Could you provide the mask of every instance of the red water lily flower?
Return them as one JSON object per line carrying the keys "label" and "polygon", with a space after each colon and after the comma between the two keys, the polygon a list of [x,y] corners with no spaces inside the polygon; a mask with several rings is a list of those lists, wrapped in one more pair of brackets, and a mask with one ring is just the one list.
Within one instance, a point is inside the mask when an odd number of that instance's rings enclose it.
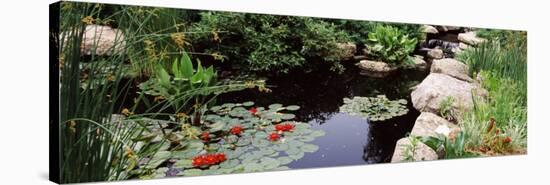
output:
{"label": "red water lily flower", "polygon": [[213,165],[218,164],[226,160],[226,157],[224,153],[220,153],[218,154],[207,154],[203,155],[195,156],[192,161],[192,164],[194,167],[205,166]]}
{"label": "red water lily flower", "polygon": [[235,125],[237,126],[233,126],[230,130],[230,133],[234,135],[240,135],[243,130],[242,126],[238,125]]}
{"label": "red water lily flower", "polygon": [[275,129],[278,131],[282,131],[283,132],[288,131],[292,131],[294,129],[295,125],[290,123],[286,123],[282,124],[279,124],[275,125]]}
{"label": "red water lily flower", "polygon": [[268,136],[268,139],[271,141],[276,141],[280,139],[280,135],[274,132],[272,133]]}
{"label": "red water lily flower", "polygon": [[202,141],[203,140],[204,142],[208,142],[210,139],[209,133],[207,132],[203,132],[200,137]]}
{"label": "red water lily flower", "polygon": [[249,112],[254,115],[258,114],[257,113],[257,108],[255,107],[253,107],[249,109]]}

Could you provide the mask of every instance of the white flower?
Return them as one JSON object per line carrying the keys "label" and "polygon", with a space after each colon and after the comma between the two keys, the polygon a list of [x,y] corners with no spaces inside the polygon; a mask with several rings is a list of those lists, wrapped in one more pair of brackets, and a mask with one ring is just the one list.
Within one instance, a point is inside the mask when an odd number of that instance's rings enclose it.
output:
{"label": "white flower", "polygon": [[450,128],[448,126],[444,125],[442,125],[438,126],[435,130],[436,133],[443,135],[446,137],[448,137],[448,136],[450,132]]}

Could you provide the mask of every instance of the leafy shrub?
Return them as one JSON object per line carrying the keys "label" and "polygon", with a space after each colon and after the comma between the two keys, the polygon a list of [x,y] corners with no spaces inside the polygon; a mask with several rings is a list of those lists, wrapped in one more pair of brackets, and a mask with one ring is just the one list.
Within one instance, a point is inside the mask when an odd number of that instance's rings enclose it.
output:
{"label": "leafy shrub", "polygon": [[395,27],[391,26],[378,25],[373,32],[369,33],[368,38],[367,47],[368,45],[368,55],[376,60],[380,60],[388,63],[394,65],[400,65],[404,63],[409,61],[409,54],[413,52],[416,46],[417,42],[416,38],[411,38],[406,34],[402,31]]}
{"label": "leafy shrub", "polygon": [[523,102],[526,102],[527,90],[527,61],[526,44],[521,47],[504,48],[494,41],[490,43],[484,43],[476,48],[466,50],[457,56],[462,61],[469,65],[470,75],[475,76],[475,74],[483,70],[488,71],[500,78],[511,79],[518,85],[517,91],[520,92],[519,97],[524,97]]}
{"label": "leafy shrub", "polygon": [[334,19],[329,21],[335,25],[336,25],[337,29],[345,31],[353,42],[362,43],[368,43],[368,34],[373,31],[379,26],[390,26],[394,27],[407,34],[410,38],[415,38],[420,41],[425,39],[425,35],[422,31],[421,25],[413,24],[391,23],[386,23],[369,21],[355,20],[344,20]]}
{"label": "leafy shrub", "polygon": [[455,120],[457,115],[456,114],[453,109],[452,105],[454,102],[454,98],[453,96],[449,96],[440,102],[439,107],[439,114],[444,118],[449,121],[453,121]]}
{"label": "leafy shrub", "polygon": [[205,52],[218,52],[226,56],[232,61],[235,66],[253,71],[272,71],[285,73],[294,68],[301,67],[313,67],[317,65],[313,64],[306,64],[306,60],[310,58],[319,57],[328,62],[330,67],[334,70],[341,71],[342,67],[339,63],[337,43],[349,41],[348,35],[345,32],[337,30],[335,26],[319,19],[304,17],[281,16],[277,15],[266,15],[235,13],[218,12],[202,12],[200,21],[194,24],[194,29],[201,32],[212,31],[217,33],[215,40],[211,34],[197,34],[192,37],[193,41],[196,45],[201,45],[205,48],[214,48]]}
{"label": "leafy shrub", "polygon": [[475,101],[473,110],[467,112],[463,118],[459,123],[462,126],[467,138],[466,146],[472,150],[477,151],[491,155],[523,152],[527,144],[527,108],[525,102],[526,98],[524,94],[525,89],[518,85],[516,81],[500,77],[493,72],[482,72],[481,75],[483,79],[483,85],[489,92],[489,98],[486,102],[480,101]]}
{"label": "leafy shrub", "polygon": [[476,35],[479,37],[483,38],[499,43],[501,47],[509,49],[520,47],[521,48],[525,48],[526,50],[527,38],[527,33],[523,31],[502,30],[496,29],[481,29],[477,31],[476,30]]}

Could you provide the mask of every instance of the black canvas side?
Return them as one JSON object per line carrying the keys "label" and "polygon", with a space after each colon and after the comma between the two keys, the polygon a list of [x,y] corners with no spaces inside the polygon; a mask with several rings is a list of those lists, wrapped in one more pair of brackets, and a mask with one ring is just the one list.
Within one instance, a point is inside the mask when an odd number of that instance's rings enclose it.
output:
{"label": "black canvas side", "polygon": [[59,123],[59,44],[58,39],[60,15],[60,1],[49,5],[49,96],[49,166],[49,180],[56,183],[60,183],[60,160]]}

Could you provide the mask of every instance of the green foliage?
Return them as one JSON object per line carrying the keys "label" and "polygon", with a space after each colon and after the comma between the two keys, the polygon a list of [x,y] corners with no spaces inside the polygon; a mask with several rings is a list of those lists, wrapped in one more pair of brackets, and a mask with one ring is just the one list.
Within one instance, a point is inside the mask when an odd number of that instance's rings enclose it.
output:
{"label": "green foliage", "polygon": [[195,106],[200,105],[207,100],[203,99],[210,94],[219,94],[233,91],[237,91],[249,88],[259,87],[260,89],[264,88],[264,82],[260,80],[249,82],[232,82],[229,84],[220,84],[215,82],[216,73],[212,66],[207,68],[202,66],[200,61],[197,59],[197,66],[194,67],[190,58],[184,51],[180,60],[174,60],[171,70],[172,76],[162,67],[158,65],[157,69],[156,76],[140,84],[139,86],[143,93],[153,96],[160,97],[166,99],[166,103],[174,107],[177,112],[181,111],[184,107],[190,103]]}
{"label": "green foliage", "polygon": [[[143,156],[147,156],[149,162],[141,164],[136,168],[129,172],[133,178],[153,178],[164,177],[169,169],[160,164],[165,163],[174,164],[170,167],[178,171],[177,176],[190,176],[214,174],[223,174],[249,172],[254,172],[289,169],[286,165],[303,157],[307,153],[316,152],[320,147],[310,143],[316,138],[324,135],[324,131],[311,129],[310,124],[292,121],[293,117],[283,115],[294,115],[289,112],[298,110],[299,106],[292,105],[286,107],[280,104],[273,104],[267,107],[254,107],[254,102],[244,102],[242,103],[229,103],[211,107],[204,116],[203,124],[197,127],[183,124],[181,129],[162,126],[150,127],[151,132],[145,133],[138,137],[144,148],[152,147],[159,148],[156,152],[139,152]],[[227,159],[219,164],[205,167],[196,167],[191,164],[194,157],[204,153],[224,153]],[[291,131],[283,132],[275,130],[275,124],[283,122],[295,125]],[[281,134],[281,140],[275,141],[268,140],[269,133],[277,133]],[[239,126],[243,128],[242,132],[237,136],[229,131],[235,126]],[[197,140],[204,131],[209,134],[209,140]],[[187,130],[192,130],[194,138],[186,137]],[[250,111],[253,107],[256,111]]]}
{"label": "green foliage", "polygon": [[[482,72],[480,76],[484,78],[483,85],[489,92],[489,98],[485,101],[475,101],[473,110],[466,113],[463,119],[460,123],[468,139],[466,142],[467,147],[479,152],[491,154],[503,154],[520,152],[524,152],[527,145],[527,115],[526,98],[524,94],[526,90],[516,81],[499,77],[498,73]],[[510,142],[505,145],[501,145],[504,138],[510,137]],[[492,126],[491,122],[494,122],[495,129],[488,129]]]}
{"label": "green foliage", "polygon": [[407,102],[405,99],[396,100],[392,101],[387,99],[385,95],[380,95],[376,97],[362,97],[356,96],[351,99],[347,98],[344,98],[344,105],[340,106],[340,111],[347,113],[353,116],[355,115],[360,116],[371,121],[383,121],[395,117],[405,115],[408,111],[406,106]]}
{"label": "green foliage", "polygon": [[404,32],[395,27],[389,26],[378,25],[373,32],[368,34],[368,40],[367,44],[368,48],[368,55],[376,60],[384,61],[390,64],[398,66],[410,61],[410,55],[414,50],[416,46],[417,42],[416,38],[411,38]]}
{"label": "green foliage", "polygon": [[[100,59],[92,54],[91,64],[81,69],[81,45],[82,37],[86,23],[81,20],[85,17],[97,15],[102,10],[100,6],[92,4],[63,2],[60,20],[61,24],[60,30],[63,34],[58,35],[59,46],[63,48],[60,54],[60,102],[59,123],[52,123],[54,128],[58,126],[60,134],[60,183],[69,183],[124,179],[125,169],[137,162],[137,157],[124,155],[125,149],[133,147],[134,143],[129,139],[132,135],[140,133],[143,129],[140,125],[125,125],[112,115],[113,112],[120,112],[120,107],[115,107],[114,100],[124,100],[124,94],[128,86],[121,81],[124,72],[120,66],[126,59],[124,55],[107,56]],[[105,74],[109,74],[110,78],[106,78]],[[128,33],[128,37],[134,36]],[[115,42],[116,46],[121,42]]]}
{"label": "green foliage", "polygon": [[[526,45],[518,47],[505,48],[494,42],[489,42],[482,44],[476,48],[466,50],[458,56],[459,59],[469,65],[470,73],[472,76],[477,72],[482,71],[480,70],[490,71],[503,78],[508,78],[512,79],[521,85],[526,87],[527,77],[527,58]],[[517,42],[521,42],[519,39]]]}
{"label": "green foliage", "polygon": [[526,49],[527,43],[527,33],[523,31],[502,30],[496,29],[481,29],[475,32],[478,37],[484,38],[491,41],[499,43],[499,45],[503,48],[511,49],[513,48],[517,48],[517,47]]}
{"label": "green foliage", "polygon": [[527,143],[527,55],[526,36],[525,32],[496,30],[492,31],[484,30],[479,30],[478,36],[487,38],[491,41],[483,44],[477,48],[467,50],[458,57],[469,65],[471,74],[477,74],[478,79],[484,88],[488,90],[488,99],[484,100],[474,97],[474,108],[465,114],[459,123],[463,129],[466,139],[465,146],[471,150],[487,155],[494,155],[524,153]]}
{"label": "green foliage", "polygon": [[448,120],[449,121],[453,121],[455,120],[457,116],[453,109],[452,105],[454,102],[454,98],[453,96],[449,96],[440,102],[439,107],[439,113],[443,118]]}
{"label": "green foliage", "polygon": [[447,138],[446,136],[440,135],[436,137],[430,136],[418,137],[419,140],[435,151],[438,151],[442,148],[445,153],[444,158],[447,159],[466,158],[479,156],[477,154],[466,150],[466,137],[464,133],[460,132],[455,138],[451,139]]}
{"label": "green foliage", "polygon": [[338,27],[337,29],[345,31],[349,35],[351,40],[358,43],[368,43],[368,33],[375,31],[376,27],[381,26],[390,26],[394,27],[398,29],[402,32],[407,34],[410,38],[414,38],[418,41],[425,40],[425,35],[422,31],[422,26],[415,24],[388,23],[376,22],[371,21],[355,20],[334,19],[336,20],[328,20]]}
{"label": "green foliage", "polygon": [[465,146],[466,140],[465,133],[461,132],[452,140],[446,139],[444,143],[445,155],[445,159],[465,158],[478,156],[476,154],[466,151],[465,150]]}
{"label": "green foliage", "polygon": [[406,145],[404,150],[402,152],[403,158],[404,156],[403,161],[410,162],[414,162],[415,160],[416,150],[420,141],[417,137],[409,135],[411,136],[408,137],[410,144]]}
{"label": "green foliage", "polygon": [[337,30],[335,26],[320,19],[301,17],[284,16],[218,12],[202,12],[200,21],[194,24],[194,29],[200,31],[226,31],[216,35],[220,38],[214,41],[207,34],[197,35],[191,39],[198,45],[205,45],[209,48],[216,48],[215,51],[227,56],[236,66],[253,71],[272,71],[284,73],[291,69],[299,67],[314,67],[316,64],[306,64],[306,59],[314,57],[320,57],[324,59],[333,70],[341,71],[342,67],[338,62],[339,51],[335,44],[349,41],[348,35],[341,31]]}

